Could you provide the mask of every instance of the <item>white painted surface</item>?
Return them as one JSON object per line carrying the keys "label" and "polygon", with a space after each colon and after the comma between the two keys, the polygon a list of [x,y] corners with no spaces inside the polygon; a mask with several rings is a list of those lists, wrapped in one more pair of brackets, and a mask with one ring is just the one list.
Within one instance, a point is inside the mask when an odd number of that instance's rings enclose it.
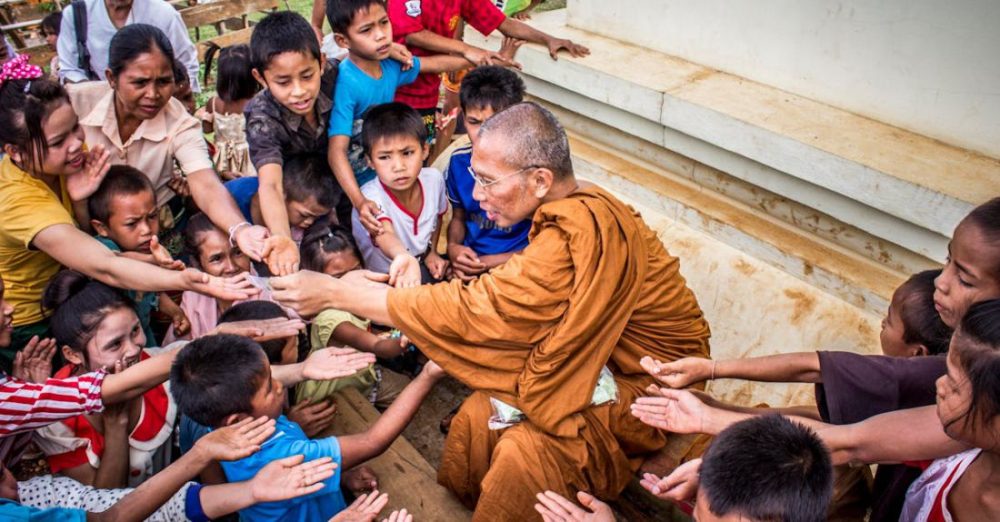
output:
{"label": "white painted surface", "polygon": [[954,3],[931,0],[743,0],[569,0],[569,25],[747,78],[994,157],[1000,157],[1000,29],[1000,3],[995,0],[962,0]]}

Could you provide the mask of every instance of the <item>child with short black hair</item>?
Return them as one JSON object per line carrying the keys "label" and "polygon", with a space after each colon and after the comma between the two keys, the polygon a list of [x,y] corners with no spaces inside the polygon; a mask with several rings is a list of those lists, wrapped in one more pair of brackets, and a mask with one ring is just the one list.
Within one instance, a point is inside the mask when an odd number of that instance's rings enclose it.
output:
{"label": "child with short black hair", "polygon": [[[338,204],[339,190],[324,156],[317,154],[301,154],[288,157],[284,162],[282,182],[285,210],[292,239],[298,246],[306,229],[319,219],[330,214]],[[244,177],[224,183],[248,221],[257,224],[264,224],[264,211],[262,206],[259,179],[255,177]]]}
{"label": "child with short black hair", "polygon": [[50,50],[54,53],[49,65],[50,65],[48,73],[53,79],[58,81],[59,59],[57,54],[57,44],[62,22],[62,11],[55,11],[45,16],[40,23],[40,30]]}
{"label": "child with short black hair", "polygon": [[252,340],[235,336],[219,335],[203,337],[184,347],[178,355],[171,370],[171,390],[182,412],[197,422],[217,428],[238,422],[247,417],[267,416],[276,420],[277,431],[263,444],[260,452],[247,458],[232,462],[223,462],[222,466],[229,481],[238,481],[253,475],[270,461],[292,455],[305,455],[306,460],[330,456],[339,466],[333,477],[324,481],[325,488],[296,502],[275,502],[259,504],[241,511],[241,515],[248,520],[327,520],[347,507],[340,489],[341,472],[384,452],[410,421],[423,400],[443,373],[435,364],[429,363],[393,404],[363,433],[313,440],[307,438],[300,427],[282,415],[285,386],[271,376],[270,365],[260,346]]}
{"label": "child with short black hair", "polygon": [[[323,61],[318,42],[310,24],[300,15],[291,11],[279,11],[268,15],[255,26],[250,43],[250,61],[253,77],[265,87],[247,103],[245,109],[247,141],[251,160],[258,173],[261,215],[271,235],[266,244],[268,268],[275,275],[286,275],[298,269],[298,247],[292,239],[283,186],[283,170],[285,161],[291,156],[301,154],[325,154],[328,142],[326,129],[332,107],[331,95],[337,76],[337,63]],[[349,206],[342,205],[337,215],[346,220],[349,216]]]}
{"label": "child with short black hair", "polygon": [[388,224],[379,235],[372,235],[362,221],[361,209],[355,209],[352,215],[352,231],[368,270],[390,274],[390,284],[403,287],[410,287],[440,279],[445,275],[448,264],[435,250],[441,230],[441,220],[448,207],[443,177],[437,169],[422,167],[429,152],[426,127],[417,112],[404,104],[394,102],[372,107],[366,115],[361,135],[361,140],[367,160],[378,176],[361,187],[364,198],[375,203],[378,210],[377,219]]}
{"label": "child with short black hair", "polygon": [[216,93],[196,114],[202,121],[204,133],[214,133],[213,139],[215,150],[212,158],[217,170],[223,179],[230,180],[247,176],[256,176],[257,172],[250,159],[246,133],[246,119],[244,113],[247,104],[262,88],[253,75],[250,60],[250,48],[245,43],[222,48],[210,43],[210,49],[206,52],[205,61],[204,85],[208,85],[214,57],[218,53]]}
{"label": "child with short black hair", "polygon": [[377,233],[382,229],[376,217],[378,211],[371,201],[362,194],[360,187],[375,178],[375,173],[365,159],[363,147],[360,141],[361,123],[367,110],[371,107],[393,101],[397,87],[411,83],[422,73],[434,74],[459,70],[472,64],[464,58],[445,54],[412,59],[412,64],[404,64],[390,58],[393,36],[385,0],[328,0],[326,11],[337,45],[349,50],[348,55],[339,65],[339,72],[328,131],[330,139],[328,154],[330,164],[343,190],[361,216],[361,222],[370,232]]}
{"label": "child with short black hair", "polygon": [[[153,185],[143,173],[127,165],[111,166],[98,188],[87,201],[88,212],[91,226],[96,233],[96,239],[113,251],[128,257],[166,268],[177,270],[185,268],[182,262],[174,260],[158,240],[159,226],[159,215]],[[166,293],[142,292],[127,290],[126,294],[133,301],[144,332],[150,343],[155,343],[157,339],[151,326],[150,317],[153,310],[158,310],[170,317],[173,329],[184,334],[190,329],[190,323],[182,310]]]}
{"label": "child with short black hair", "polygon": [[196,110],[196,103],[193,89],[191,79],[186,69],[183,64],[176,62],[174,69],[174,90],[173,97],[182,103],[189,114],[194,114]]}
{"label": "child with short black hair", "polygon": [[[717,435],[703,457],[683,464],[669,476],[662,479],[646,473],[641,484],[655,495],[672,500],[691,500],[684,492],[696,493],[694,520],[707,521],[740,520],[750,522],[782,521],[791,522],[819,522],[825,520],[833,488],[833,472],[831,456],[823,443],[811,429],[778,415],[768,415],[748,419],[734,424]],[[613,522],[615,518],[609,506],[585,492],[579,492],[577,498],[589,511],[583,510],[556,492],[539,493],[536,508],[548,521],[559,522],[590,520],[594,522]]]}
{"label": "child with short black hair", "polygon": [[[371,329],[371,322],[348,312],[328,308],[316,315],[310,324],[310,346],[313,351],[330,346],[346,346],[370,353],[384,359],[392,359],[404,353],[410,341],[404,336],[395,337],[375,334]],[[361,255],[349,231],[326,220],[320,220],[306,234],[301,246],[302,268],[339,278],[348,272],[362,268]],[[322,381],[306,381],[297,386],[296,395],[297,401],[326,399],[338,390],[350,387],[358,389],[379,409],[387,408],[409,380],[403,375],[378,365],[373,365],[366,370],[342,379]]]}
{"label": "child with short black hair", "polygon": [[497,66],[481,66],[469,72],[462,82],[459,94],[464,122],[470,141],[469,145],[456,149],[451,156],[446,174],[446,186],[453,213],[447,230],[448,254],[454,276],[467,281],[502,263],[527,246],[531,220],[527,219],[508,227],[499,227],[487,215],[472,195],[476,183],[471,170],[471,158],[481,124],[494,114],[523,101],[525,90],[524,82],[513,71]]}

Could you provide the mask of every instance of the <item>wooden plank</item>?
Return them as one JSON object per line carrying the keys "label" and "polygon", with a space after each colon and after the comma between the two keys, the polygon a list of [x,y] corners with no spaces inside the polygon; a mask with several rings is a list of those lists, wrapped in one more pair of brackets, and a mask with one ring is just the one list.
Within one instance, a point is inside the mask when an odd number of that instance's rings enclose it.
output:
{"label": "wooden plank", "polygon": [[278,8],[278,0],[249,0],[245,1],[233,0],[201,4],[186,8],[179,11],[186,26],[190,28],[208,25],[230,18],[246,15],[256,12],[272,10]]}
{"label": "wooden plank", "polygon": [[[390,502],[381,515],[385,516],[393,510],[405,508],[413,515],[414,520],[429,521],[469,521],[472,514],[446,489],[437,483],[435,470],[405,438],[399,437],[385,453],[365,464],[377,474],[381,491],[388,493]],[[379,413],[356,389],[346,389],[336,393],[337,414],[331,427],[331,433],[340,435],[363,432],[377,420]]]}
{"label": "wooden plank", "polygon": [[40,19],[36,19],[22,22],[14,23],[7,25],[0,26],[0,30],[3,30],[4,32],[11,31],[23,30],[23,29],[36,27],[40,25],[42,20]]}
{"label": "wooden plank", "polygon": [[209,39],[201,41],[196,44],[199,62],[204,62],[205,54],[209,47],[209,42],[214,43],[220,47],[224,47],[244,43],[248,43],[254,29],[250,27],[240,30],[226,33],[222,35]]}

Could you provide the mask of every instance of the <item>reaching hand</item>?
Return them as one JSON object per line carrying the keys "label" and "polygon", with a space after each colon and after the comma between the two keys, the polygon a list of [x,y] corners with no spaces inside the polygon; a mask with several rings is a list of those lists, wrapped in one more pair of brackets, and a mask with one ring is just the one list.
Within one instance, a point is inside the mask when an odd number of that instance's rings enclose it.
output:
{"label": "reaching hand", "polygon": [[374,363],[376,355],[357,351],[351,348],[327,348],[315,351],[305,360],[303,368],[303,378],[317,380],[326,380],[340,378],[352,375]]}
{"label": "reaching hand", "polygon": [[419,286],[421,281],[421,276],[419,262],[415,257],[407,253],[403,253],[396,256],[390,265],[389,272],[389,284],[397,288],[410,288]]}
{"label": "reaching hand", "polygon": [[375,520],[379,513],[385,506],[388,502],[388,497],[386,493],[380,494],[377,489],[370,493],[359,495],[352,504],[332,518],[328,522],[371,522]]}
{"label": "reaching hand", "polygon": [[350,293],[351,286],[325,274],[303,270],[284,277],[271,277],[270,282],[273,298],[283,305],[292,309],[301,316],[306,317],[315,315],[323,310],[327,309],[331,296],[339,292]]}
{"label": "reaching hand", "polygon": [[84,163],[81,171],[66,177],[66,190],[72,201],[82,201],[90,197],[95,192],[106,175],[110,167],[110,152],[102,145],[96,145],[94,148],[84,153]]}
{"label": "reaching hand", "polygon": [[655,428],[676,433],[688,434],[695,433],[704,433],[705,419],[709,408],[702,403],[699,399],[688,391],[663,388],[656,389],[654,385],[647,390],[660,396],[638,398],[631,408],[631,413],[642,422]]}
{"label": "reaching hand", "polygon": [[175,314],[171,315],[171,322],[176,336],[181,337],[185,336],[190,332],[191,324],[188,318],[182,309],[178,308]]}
{"label": "reaching hand", "polygon": [[56,342],[51,338],[39,340],[38,336],[33,336],[28,342],[23,349],[15,354],[12,373],[13,377],[26,381],[36,383],[44,383],[52,374],[52,359],[56,351]]}
{"label": "reaching hand", "polygon": [[587,56],[591,53],[587,47],[577,44],[567,39],[552,38],[548,40],[547,45],[551,57],[554,61],[558,59],[558,52],[561,50],[566,50],[572,57],[583,57]]}
{"label": "reaching hand", "polygon": [[515,61],[514,58],[518,50],[526,41],[519,39],[507,36],[502,39],[502,44],[498,52],[506,61],[509,66],[519,69],[522,69],[521,64]]}
{"label": "reaching hand", "polygon": [[250,338],[260,343],[265,341],[285,338],[297,335],[305,327],[305,323],[298,319],[286,319],[280,317],[264,320],[250,320],[221,323],[208,335],[221,334],[237,335]]}
{"label": "reaching hand", "polygon": [[361,203],[357,208],[360,220],[365,229],[374,237],[382,233],[382,224],[378,219],[382,212],[380,206],[375,202],[371,200],[365,199]]}
{"label": "reaching hand", "polygon": [[389,275],[362,269],[349,272],[343,275],[339,280],[360,286],[377,287],[386,287],[389,279]]}
{"label": "reaching hand", "polygon": [[499,65],[508,66],[512,65],[511,61],[506,57],[495,51],[491,51],[473,46],[467,46],[463,53],[463,57],[475,66]]}
{"label": "reaching hand", "polygon": [[437,253],[432,251],[426,256],[425,263],[432,277],[436,279],[442,279],[446,273],[449,263]]}
{"label": "reaching hand", "polygon": [[448,255],[453,267],[456,271],[459,277],[464,280],[471,280],[477,275],[486,271],[487,267],[485,263],[481,261],[477,254],[470,248],[464,245],[455,243],[449,243],[448,248]]}
{"label": "reaching hand", "polygon": [[298,271],[300,258],[298,247],[292,239],[287,236],[276,235],[270,237],[265,240],[264,249],[262,253],[262,257],[267,264],[270,271],[274,274],[280,276],[288,275]]}
{"label": "reaching hand", "polygon": [[660,499],[682,502],[693,500],[696,495],[699,484],[699,473],[702,460],[696,459],[684,463],[677,467],[669,476],[662,478],[650,473],[645,473],[640,482],[641,486]]}
{"label": "reaching hand", "polygon": [[273,461],[263,467],[250,481],[251,493],[256,503],[282,501],[310,494],[320,490],[324,487],[323,481],[332,477],[337,466],[329,456],[303,463],[304,455],[294,455]]}
{"label": "reaching hand", "polygon": [[183,198],[188,198],[191,194],[190,187],[187,178],[182,175],[173,174],[165,185],[177,195]]}
{"label": "reaching hand", "polygon": [[184,289],[190,290],[219,299],[231,301],[248,299],[258,294],[259,290],[252,285],[246,277],[248,273],[244,273],[228,278],[224,278],[212,276],[193,268],[187,268],[181,272],[186,283]]}
{"label": "reaching hand", "polygon": [[611,508],[588,493],[581,491],[577,493],[577,498],[580,503],[591,511],[580,508],[564,497],[552,491],[547,491],[536,495],[539,502],[534,507],[542,516],[544,522],[614,522],[615,518]]}
{"label": "reaching hand", "polygon": [[378,478],[372,469],[364,465],[360,465],[347,470],[342,473],[341,483],[342,487],[354,495],[358,495],[375,491],[378,487]]}
{"label": "reaching hand", "polygon": [[672,388],[683,388],[707,380],[711,377],[713,361],[704,358],[688,357],[667,363],[660,362],[646,355],[640,360],[640,364],[645,371],[662,383]]}
{"label": "reaching hand", "polygon": [[412,522],[413,518],[412,514],[409,514],[405,508],[400,510],[393,511],[388,518],[383,519],[382,522]]}
{"label": "reaching hand", "polygon": [[287,415],[288,419],[299,425],[309,438],[313,438],[324,431],[331,423],[337,411],[336,404],[331,401],[324,400],[314,403],[310,403],[306,401],[302,401],[291,407]]}
{"label": "reaching hand", "polygon": [[260,444],[267,440],[275,430],[275,420],[264,417],[253,419],[248,417],[236,423],[211,431],[196,442],[195,447],[206,453],[212,460],[225,461],[233,461],[248,457],[260,449]]}
{"label": "reaching hand", "polygon": [[242,252],[255,261],[262,261],[264,256],[265,242],[270,237],[270,233],[267,228],[257,225],[248,226],[244,225],[238,228],[233,239]]}
{"label": "reaching hand", "polygon": [[409,49],[404,45],[394,42],[390,46],[389,54],[388,57],[401,63],[402,65],[401,70],[406,71],[412,68],[413,64],[413,56]]}
{"label": "reaching hand", "polygon": [[155,263],[162,268],[169,270],[183,270],[185,267],[184,263],[179,260],[173,259],[169,252],[160,242],[157,236],[154,235],[150,241],[150,251]]}
{"label": "reaching hand", "polygon": [[428,360],[423,369],[421,373],[426,373],[429,377],[435,380],[438,380],[448,375],[438,364],[431,360]]}

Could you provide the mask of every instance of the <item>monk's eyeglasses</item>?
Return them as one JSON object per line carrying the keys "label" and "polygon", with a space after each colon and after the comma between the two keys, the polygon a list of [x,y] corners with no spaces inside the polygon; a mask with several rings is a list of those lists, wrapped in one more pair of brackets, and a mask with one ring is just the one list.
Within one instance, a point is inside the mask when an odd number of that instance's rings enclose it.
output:
{"label": "monk's eyeglasses", "polygon": [[490,181],[483,180],[473,169],[471,165],[468,168],[469,173],[475,182],[478,185],[485,190],[494,185],[506,179],[520,174],[532,169],[539,168],[535,165],[528,166],[506,175],[500,177]]}

